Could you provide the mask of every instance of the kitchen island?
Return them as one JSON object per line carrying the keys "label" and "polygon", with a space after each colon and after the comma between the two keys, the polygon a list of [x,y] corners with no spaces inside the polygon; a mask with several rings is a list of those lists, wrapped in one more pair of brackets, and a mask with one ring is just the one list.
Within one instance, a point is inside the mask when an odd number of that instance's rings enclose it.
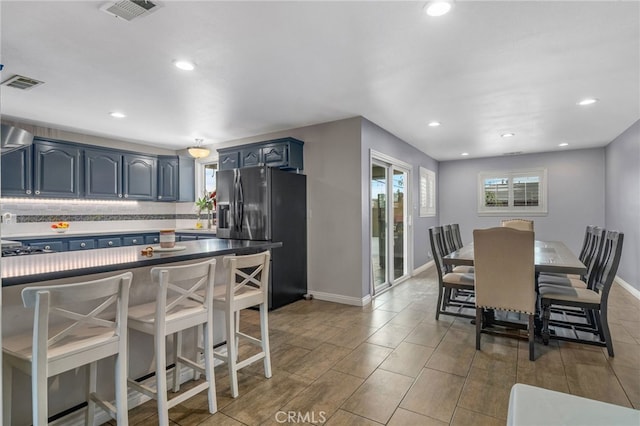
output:
{"label": "kitchen island", "polygon": [[[281,247],[282,243],[278,242],[233,240],[212,238],[203,240],[177,242],[175,251],[155,251],[150,255],[145,255],[140,252],[148,246],[133,246],[9,257],[2,257],[2,336],[8,336],[31,331],[33,326],[33,310],[24,309],[21,298],[21,290],[28,286],[73,283],[98,279],[131,270],[133,277],[130,293],[130,306],[155,300],[156,290],[150,279],[150,268],[164,264],[171,265],[195,263],[207,258],[217,257],[215,285],[226,285],[228,271],[222,261],[222,256],[248,254]],[[64,423],[74,424],[80,413],[72,410],[84,402],[85,369],[64,373],[49,380],[49,404],[51,416],[72,409],[71,417],[65,417]],[[129,367],[130,377],[154,382],[154,378],[150,375],[154,370],[153,338],[131,330],[129,336]],[[30,387],[29,378],[18,371],[14,371],[13,402],[14,424],[27,424],[30,420]],[[98,387],[101,394],[113,396],[113,371],[112,362],[101,362],[98,367]],[[224,321],[222,313],[214,311],[214,344],[224,343]],[[184,352],[189,356],[194,350],[193,334],[186,334],[184,341]],[[140,394],[135,394],[129,408],[146,401]],[[181,377],[185,380],[189,379],[188,371],[184,371]],[[166,360],[172,363],[172,353]]]}
{"label": "kitchen island", "polygon": [[175,247],[185,247],[181,250],[171,251],[154,251],[151,256],[140,254],[146,247],[141,245],[81,251],[52,253],[35,255],[7,257],[2,258],[2,287],[89,275],[105,272],[113,272],[168,263],[234,254],[247,254],[283,246],[278,242],[236,240],[212,238],[210,239],[178,242]]}

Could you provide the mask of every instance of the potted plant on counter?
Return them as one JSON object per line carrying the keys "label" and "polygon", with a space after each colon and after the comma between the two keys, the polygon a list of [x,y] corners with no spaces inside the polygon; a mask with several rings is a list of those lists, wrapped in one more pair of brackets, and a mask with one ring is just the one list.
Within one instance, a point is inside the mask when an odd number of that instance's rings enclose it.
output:
{"label": "potted plant on counter", "polygon": [[209,193],[205,190],[202,197],[198,198],[195,203],[198,210],[198,219],[196,224],[196,228],[202,228],[202,225],[200,217],[201,213],[206,210],[207,214],[207,229],[212,229],[212,212],[216,207],[216,191]]}

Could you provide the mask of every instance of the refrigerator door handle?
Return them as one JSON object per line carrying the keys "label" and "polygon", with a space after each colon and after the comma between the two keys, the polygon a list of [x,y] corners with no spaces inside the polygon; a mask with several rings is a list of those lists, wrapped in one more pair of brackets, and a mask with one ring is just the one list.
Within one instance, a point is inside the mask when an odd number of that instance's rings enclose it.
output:
{"label": "refrigerator door handle", "polygon": [[244,208],[243,187],[240,173],[238,173],[238,231],[242,233],[242,224],[244,216]]}

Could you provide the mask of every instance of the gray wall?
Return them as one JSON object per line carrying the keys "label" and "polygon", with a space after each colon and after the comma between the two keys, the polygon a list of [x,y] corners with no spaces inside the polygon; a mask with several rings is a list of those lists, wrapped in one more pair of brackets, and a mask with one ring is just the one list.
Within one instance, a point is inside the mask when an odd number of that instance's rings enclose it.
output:
{"label": "gray wall", "polygon": [[580,249],[586,226],[590,224],[605,226],[605,148],[593,149],[561,151],[546,153],[441,162],[439,170],[438,198],[440,209],[440,224],[459,223],[464,242],[471,242],[473,229],[490,227],[499,225],[501,219],[508,216],[478,216],[477,211],[477,173],[484,171],[520,169],[542,167],[547,168],[548,176],[548,216],[512,216],[533,219],[537,239],[563,241],[577,254]]}
{"label": "gray wall", "polygon": [[621,261],[618,271],[618,276],[636,289],[640,291],[640,231],[640,119],[606,147],[606,191],[605,206],[606,228],[621,231],[625,234]]}
{"label": "gray wall", "polygon": [[308,241],[308,290],[319,298],[329,296],[330,300],[346,303],[356,303],[364,297],[361,286],[363,279],[362,274],[363,250],[361,244],[361,209],[360,142],[361,138],[360,117],[255,136],[208,147],[213,149],[283,137],[290,136],[304,141],[304,172],[307,176],[307,199],[309,216],[307,233]]}
{"label": "gray wall", "polygon": [[438,163],[432,158],[373,123],[363,118],[362,123],[361,179],[362,185],[362,214],[361,225],[362,229],[363,275],[363,294],[369,294],[370,273],[371,269],[368,256],[370,252],[371,232],[369,228],[370,222],[370,209],[369,205],[370,195],[370,149],[374,150],[392,157],[409,164],[412,166],[412,176],[411,189],[412,193],[411,208],[413,219],[412,235],[414,252],[413,259],[413,268],[418,268],[426,263],[431,259],[428,255],[428,228],[438,224],[438,217],[419,217],[419,165],[433,171],[438,175]]}

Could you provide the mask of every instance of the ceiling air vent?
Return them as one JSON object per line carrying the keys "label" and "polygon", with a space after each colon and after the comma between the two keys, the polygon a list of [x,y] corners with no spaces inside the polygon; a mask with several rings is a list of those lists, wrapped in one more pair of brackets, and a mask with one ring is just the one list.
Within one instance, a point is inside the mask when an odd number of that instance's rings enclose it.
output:
{"label": "ceiling air vent", "polygon": [[158,8],[158,4],[147,0],[124,0],[120,1],[112,2],[107,3],[100,7],[100,10],[113,16],[129,21],[148,14],[154,11]]}
{"label": "ceiling air vent", "polygon": [[34,87],[45,83],[28,77],[18,75],[14,75],[14,76],[3,82],[2,85],[11,87],[23,90],[28,90]]}
{"label": "ceiling air vent", "polygon": [[509,152],[503,153],[503,155],[508,156],[520,155],[523,154],[523,151],[515,151],[513,152]]}

